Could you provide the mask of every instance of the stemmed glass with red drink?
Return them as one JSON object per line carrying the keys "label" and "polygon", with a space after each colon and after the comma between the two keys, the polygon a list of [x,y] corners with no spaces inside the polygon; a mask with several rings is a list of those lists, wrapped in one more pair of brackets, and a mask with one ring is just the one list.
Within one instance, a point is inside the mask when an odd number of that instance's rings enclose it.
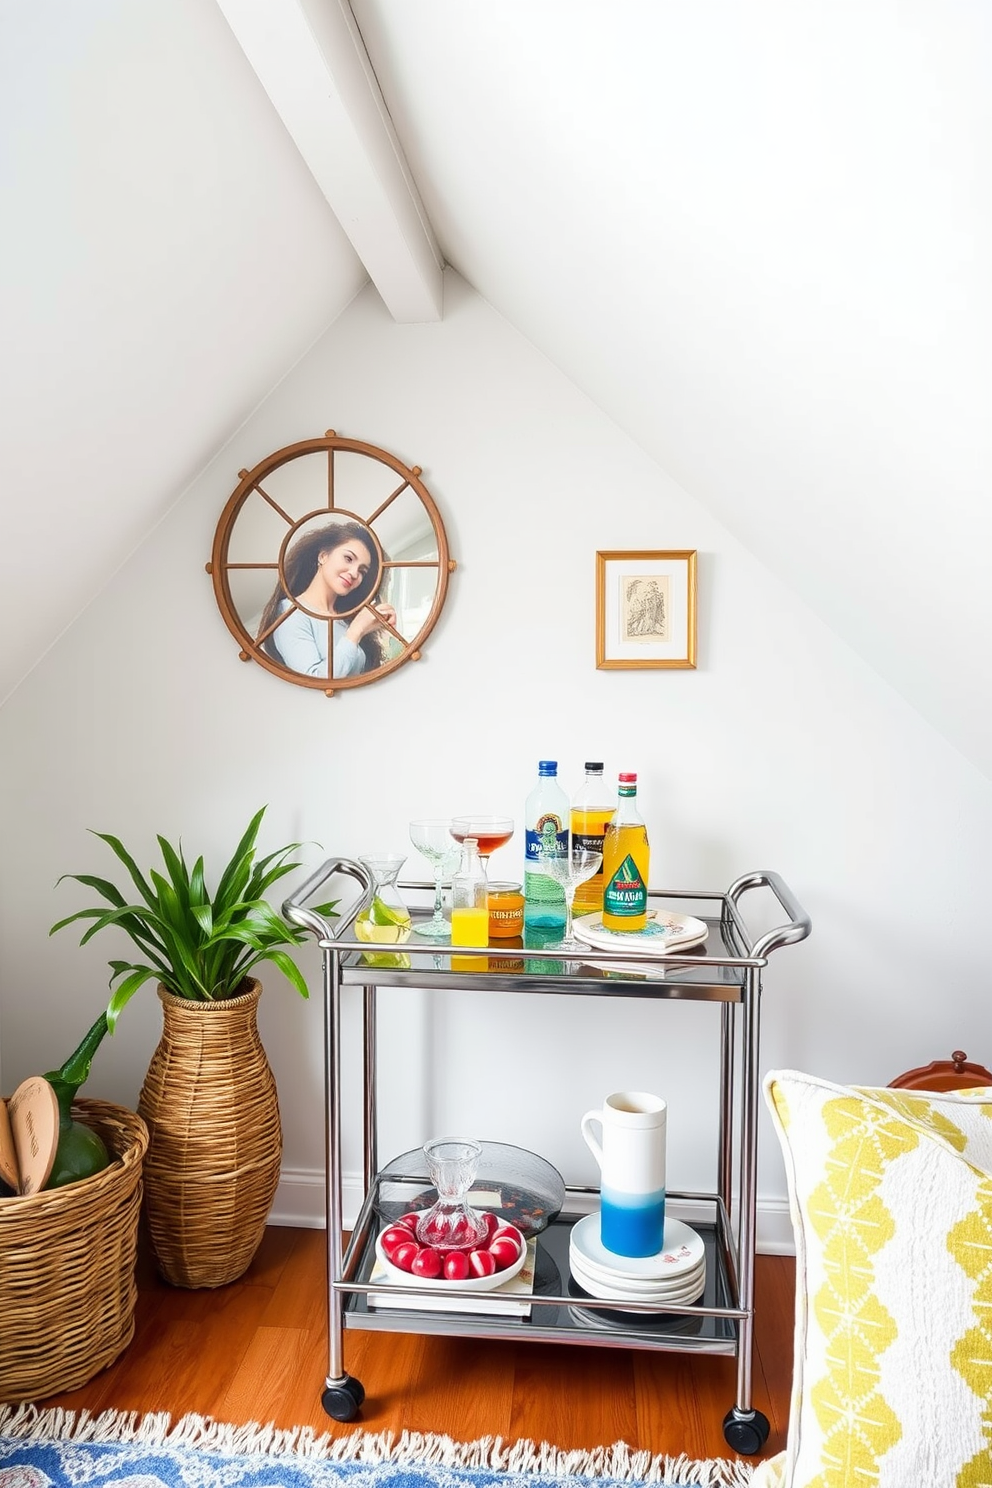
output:
{"label": "stemmed glass with red drink", "polygon": [[477,814],[456,816],[452,819],[450,827],[451,836],[461,844],[468,838],[474,838],[478,845],[478,853],[488,877],[488,860],[491,854],[507,843],[514,834],[514,822],[510,817]]}

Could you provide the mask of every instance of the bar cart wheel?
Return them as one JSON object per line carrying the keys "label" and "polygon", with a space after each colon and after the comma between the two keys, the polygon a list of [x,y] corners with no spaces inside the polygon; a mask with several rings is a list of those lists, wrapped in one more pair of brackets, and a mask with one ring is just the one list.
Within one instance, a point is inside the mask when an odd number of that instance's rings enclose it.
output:
{"label": "bar cart wheel", "polygon": [[758,1410],[743,1413],[733,1406],[724,1418],[723,1427],[726,1443],[741,1455],[755,1455],[760,1452],[769,1435],[770,1425],[768,1418]]}
{"label": "bar cart wheel", "polygon": [[322,1405],[324,1410],[331,1418],[340,1422],[352,1421],[358,1413],[365,1399],[365,1391],[360,1381],[347,1374],[341,1381],[327,1386],[322,1395]]}

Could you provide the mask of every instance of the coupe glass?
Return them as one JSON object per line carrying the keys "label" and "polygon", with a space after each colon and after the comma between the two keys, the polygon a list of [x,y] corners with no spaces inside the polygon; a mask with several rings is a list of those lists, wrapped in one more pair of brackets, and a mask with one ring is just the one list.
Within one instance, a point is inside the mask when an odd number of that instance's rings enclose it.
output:
{"label": "coupe glass", "polygon": [[564,937],[561,941],[548,946],[549,950],[583,951],[587,949],[573,934],[573,905],[576,891],[579,885],[595,875],[602,864],[602,852],[572,845],[566,850],[550,850],[542,845],[537,859],[539,871],[556,881],[562,888],[566,911],[566,921]]}
{"label": "coupe glass", "polygon": [[431,863],[436,891],[432,919],[414,927],[418,936],[441,941],[450,941],[450,924],[444,917],[442,910],[442,887],[444,879],[450,875],[458,865],[461,854],[457,843],[452,840],[450,819],[420,819],[412,821],[409,826],[410,839],[417,851]]}
{"label": "coupe glass", "polygon": [[490,855],[509,841],[514,831],[514,821],[509,817],[473,814],[456,816],[450,823],[450,833],[458,843],[462,843],[469,837],[477,839],[479,856],[488,875],[488,862]]}

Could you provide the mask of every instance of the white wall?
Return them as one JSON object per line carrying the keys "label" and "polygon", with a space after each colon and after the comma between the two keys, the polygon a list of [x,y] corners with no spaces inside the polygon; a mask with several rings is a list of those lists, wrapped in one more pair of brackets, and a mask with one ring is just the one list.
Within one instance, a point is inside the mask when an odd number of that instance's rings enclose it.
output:
{"label": "white wall", "polygon": [[[0,316],[5,351],[0,363],[0,442],[5,458],[0,556],[0,699],[6,696],[130,554],[216,449],[366,282],[366,272],[273,110],[218,7],[199,0],[89,0],[0,6],[0,173]],[[31,560],[42,541],[51,582],[43,584]]]}
{"label": "white wall", "polygon": [[[80,951],[70,930],[48,939],[48,926],[87,898],[62,872],[109,872],[113,861],[86,828],[114,831],[149,865],[158,831],[219,862],[258,805],[269,802],[265,846],[311,838],[304,860],[405,842],[408,818],[463,808],[521,810],[539,757],[557,756],[567,785],[577,783],[586,756],[638,770],[657,886],[720,888],[751,868],[777,868],[813,916],[812,938],[776,954],[765,978],[762,1066],[795,1066],[841,1080],[884,1083],[902,1069],[961,1048],[989,1062],[986,955],[972,927],[984,923],[992,787],[459,278],[449,273],[442,324],[396,327],[367,289],[200,477],[109,586],[0,710],[4,858],[0,870],[0,1010],[4,1088],[63,1059],[104,1003],[108,957],[122,952],[107,936]],[[330,700],[239,662],[204,569],[217,519],[240,471],[281,445],[331,428],[372,441],[421,466],[445,519],[457,570],[424,659],[373,685]],[[579,1181],[595,1178],[577,1129],[580,1114],[617,1086],[651,1087],[668,1097],[672,1186],[712,1186],[716,1020],[712,1009],[602,1000],[424,996],[384,994],[384,1155],[402,1150],[447,1127],[534,1147]],[[608,548],[697,548],[700,557],[699,665],[696,671],[597,672],[594,663],[594,553]],[[275,1217],[317,1216],[322,1149],[319,1000],[305,1004],[271,971],[259,1019],[280,1088],[285,1130],[285,1179]],[[133,1105],[159,1029],[158,1004],[150,988],[130,1005],[96,1062],[89,1092]],[[764,1119],[759,1187],[766,1244],[787,1235],[779,1154]],[[358,1169],[361,1126],[352,1073],[346,1097],[346,1168]],[[519,837],[504,852],[500,877],[520,865]],[[308,946],[303,961],[317,988],[318,955]]]}

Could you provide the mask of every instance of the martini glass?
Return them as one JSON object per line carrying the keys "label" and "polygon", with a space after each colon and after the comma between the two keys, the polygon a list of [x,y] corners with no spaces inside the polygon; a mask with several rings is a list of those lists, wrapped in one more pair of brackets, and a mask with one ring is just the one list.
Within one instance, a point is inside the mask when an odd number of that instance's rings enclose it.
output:
{"label": "martini glass", "polygon": [[509,817],[474,814],[457,816],[450,823],[450,835],[460,844],[470,837],[475,838],[478,844],[478,852],[488,878],[488,861],[491,854],[510,840],[514,831],[514,821]]}
{"label": "martini glass", "polygon": [[450,818],[438,819],[420,819],[412,821],[409,826],[410,839],[417,851],[431,863],[435,886],[433,914],[431,919],[415,927],[415,933],[425,938],[441,941],[450,941],[451,926],[442,913],[442,887],[444,879],[458,866],[461,854],[457,843],[452,840]]}
{"label": "martini glass", "polygon": [[550,950],[583,951],[587,948],[573,936],[573,906],[576,891],[579,885],[595,875],[602,863],[602,852],[572,845],[566,850],[547,848],[542,844],[538,857],[538,865],[541,872],[551,878],[561,886],[565,902],[566,914],[565,934],[561,941],[546,947]]}

